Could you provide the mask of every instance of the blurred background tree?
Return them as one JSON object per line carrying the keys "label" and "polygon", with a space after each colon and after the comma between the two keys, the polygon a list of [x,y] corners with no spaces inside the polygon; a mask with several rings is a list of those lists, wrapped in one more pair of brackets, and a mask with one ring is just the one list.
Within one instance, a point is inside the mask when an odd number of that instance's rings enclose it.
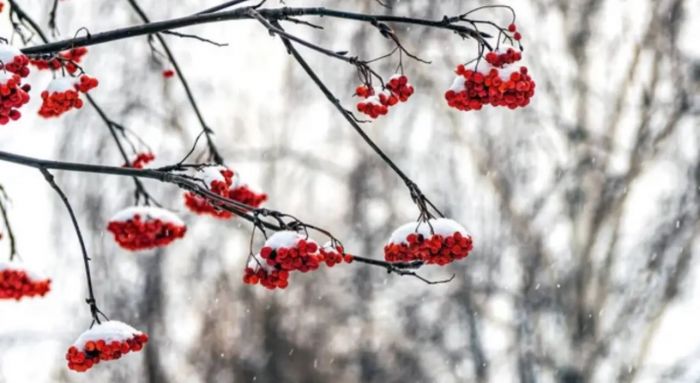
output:
{"label": "blurred background tree", "polygon": [[[131,180],[65,173],[60,176],[81,215],[94,260],[98,294],[104,310],[152,335],[143,355],[78,376],[67,372],[57,356],[89,322],[73,313],[82,305],[80,263],[61,205],[47,211],[25,196],[15,197],[14,216],[51,215],[54,223],[31,228],[18,217],[17,230],[54,240],[54,253],[24,255],[33,259],[49,258],[57,289],[50,299],[54,312],[37,304],[19,312],[0,302],[0,323],[8,330],[0,334],[0,381],[31,375],[34,381],[241,382],[639,382],[650,381],[693,382],[699,380],[700,337],[690,317],[675,331],[688,337],[666,338],[669,311],[698,312],[698,299],[692,295],[697,266],[700,202],[699,120],[700,54],[694,37],[700,32],[700,5],[688,0],[585,1],[529,0],[514,3],[525,44],[524,58],[539,87],[530,107],[513,111],[494,109],[461,113],[447,107],[443,98],[455,65],[474,57],[474,44],[448,32],[426,28],[394,26],[408,50],[432,61],[431,66],[408,60],[404,65],[417,91],[407,105],[364,128],[447,214],[467,227],[476,241],[473,255],[444,269],[426,269],[429,277],[457,276],[450,284],[432,286],[355,264],[296,277],[287,290],[271,292],[241,284],[251,226],[188,215],[188,239],[161,251],[135,255],[122,252],[101,232],[112,213],[131,203]],[[292,212],[306,221],[324,224],[357,254],[380,257],[383,244],[396,226],[414,219],[415,209],[403,185],[351,130],[280,44],[255,22],[196,26],[193,32],[231,45],[221,48],[188,39],[166,37],[189,77],[225,159],[270,196],[270,207]],[[144,37],[92,47],[87,68],[103,82],[93,95],[119,122],[137,131],[153,148],[164,165],[186,153],[199,129],[179,83],[164,79]],[[87,109],[41,127],[22,127],[50,132],[35,153],[41,157],[95,163],[122,163],[100,116]],[[392,44],[366,25],[320,18],[323,32],[299,25],[287,29],[321,45],[366,57],[379,56]],[[94,32],[141,21],[127,2],[82,2],[73,0],[60,3],[57,26],[70,37],[82,25]],[[438,19],[487,3],[457,1],[366,1],[287,1],[290,6],[318,5],[361,12],[412,15]],[[311,64],[349,108],[357,81],[353,68],[305,51]],[[195,13],[202,2],[163,3],[143,0],[139,3],[154,20]],[[164,205],[182,211],[182,196],[166,186],[147,184]],[[23,153],[36,137],[25,132],[0,146]],[[27,7],[45,26],[49,16],[44,2],[28,1]],[[16,196],[41,177],[4,185]],[[48,332],[40,332],[36,321],[18,322],[28,312],[42,317]],[[388,77],[397,63],[389,59],[379,69]],[[486,11],[485,15],[506,23],[507,14]],[[0,130],[0,139],[19,134],[6,127]]]}

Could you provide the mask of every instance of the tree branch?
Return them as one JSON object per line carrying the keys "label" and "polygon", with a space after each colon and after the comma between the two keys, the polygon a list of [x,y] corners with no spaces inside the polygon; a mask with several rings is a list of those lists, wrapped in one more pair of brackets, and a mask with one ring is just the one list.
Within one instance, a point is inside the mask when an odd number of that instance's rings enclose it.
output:
{"label": "tree branch", "polygon": [[[152,22],[141,25],[126,27],[88,35],[25,48],[21,51],[29,55],[54,53],[67,49],[82,46],[89,46],[161,32],[195,25],[218,22],[251,19],[249,11],[256,7],[244,7],[226,11],[198,14],[161,21]],[[482,43],[488,44],[484,38],[492,37],[485,33],[478,32],[474,29],[456,23],[464,20],[457,18],[444,18],[440,20],[432,20],[410,17],[366,14],[342,11],[317,7],[302,8],[284,7],[283,8],[263,9],[256,10],[268,21],[281,20],[291,17],[315,16],[327,17],[371,23],[387,22],[407,24],[438,28],[453,31],[473,38]]]}

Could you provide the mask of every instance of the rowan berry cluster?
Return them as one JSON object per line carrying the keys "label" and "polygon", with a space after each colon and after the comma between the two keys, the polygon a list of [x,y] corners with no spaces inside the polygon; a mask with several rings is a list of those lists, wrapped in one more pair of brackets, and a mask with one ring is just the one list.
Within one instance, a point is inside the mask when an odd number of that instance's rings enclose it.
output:
{"label": "rowan berry cluster", "polygon": [[521,60],[522,56],[521,52],[517,51],[512,48],[508,48],[506,51],[502,52],[496,50],[491,52],[487,53],[484,57],[487,62],[493,66],[498,68],[502,68],[507,65]]}
{"label": "rowan berry cluster", "polygon": [[527,106],[534,94],[535,88],[535,83],[529,75],[527,67],[523,66],[516,70],[509,68],[497,68],[488,64],[477,70],[466,69],[461,63],[456,70],[457,75],[452,86],[445,94],[445,98],[449,106],[463,111],[480,110],[484,105],[505,106],[511,109]]}
{"label": "rowan berry cluster", "polygon": [[41,93],[42,100],[42,104],[38,113],[41,116],[45,118],[57,117],[72,109],[79,109],[83,107],[83,102],[79,96],[79,92],[86,93],[99,85],[98,80],[87,75],[81,75],[79,78],[65,77],[52,80],[46,90]]}
{"label": "rowan berry cluster", "polygon": [[334,246],[331,242],[327,243],[319,249],[319,262],[325,262],[326,266],[331,267],[344,262],[351,263],[353,259],[351,255],[345,254],[342,246],[338,245]]}
{"label": "rowan berry cluster", "polygon": [[118,321],[108,321],[94,326],[89,330],[83,333],[73,345],[67,350],[66,357],[68,368],[77,372],[84,372],[103,361],[108,361],[120,359],[124,355],[130,352],[137,352],[141,350],[148,341],[148,335],[135,329],[128,325]]}
{"label": "rowan berry cluster", "polygon": [[258,255],[253,256],[246,269],[243,281],[247,284],[260,284],[269,289],[287,288],[289,273],[295,271],[306,272],[318,269],[321,261],[318,243],[294,231],[279,231],[268,238]]}
{"label": "rowan berry cluster", "polygon": [[[258,207],[267,200],[267,195],[255,193],[246,185],[242,185],[234,172],[226,167],[220,166],[210,166],[197,170],[195,177],[202,179],[209,187],[210,191],[222,197],[230,199],[250,206],[254,208]],[[221,204],[198,195],[192,192],[187,192],[185,195],[185,205],[193,212],[199,214],[208,214],[218,218],[225,219],[231,218],[234,214],[229,211],[220,208]]]}
{"label": "rowan berry cluster", "polygon": [[[522,59],[522,53],[510,47],[503,51],[499,50],[490,51],[483,56],[486,63],[476,60],[473,68],[467,68],[461,64],[457,66],[456,72],[457,76],[454,80],[452,85],[445,93],[445,98],[449,106],[462,111],[479,110],[485,105],[504,106],[512,109],[527,106],[534,95],[535,89],[535,83],[529,74],[527,66],[511,67],[512,64]],[[513,40],[520,41],[522,37],[515,24],[511,24],[501,31],[507,36],[512,35]]]}
{"label": "rowan berry cluster", "polygon": [[438,219],[431,219],[426,222],[412,222],[399,227],[392,235],[384,249],[385,260],[389,262],[403,262],[420,261],[430,264],[444,265],[468,256],[473,247],[472,239],[461,225],[450,219],[442,218]]}
{"label": "rowan berry cluster", "polygon": [[70,74],[74,74],[79,69],[77,65],[87,53],[88,49],[84,47],[77,47],[59,53],[57,57],[31,59],[29,64],[40,70],[51,70],[55,71],[61,69],[62,67]]}
{"label": "rowan berry cluster", "polygon": [[357,86],[355,95],[365,100],[358,102],[357,107],[358,111],[373,118],[377,118],[381,115],[386,115],[390,107],[394,106],[398,103],[407,101],[414,92],[413,86],[408,82],[408,78],[404,75],[398,75],[391,76],[384,89],[372,88],[367,85]]}
{"label": "rowan berry cluster", "polygon": [[414,92],[414,88],[408,81],[408,76],[396,74],[390,78],[386,85],[387,89],[391,91],[392,95],[398,98],[402,102],[406,102]]}
{"label": "rowan berry cluster", "polygon": [[256,193],[250,189],[247,185],[242,185],[229,190],[229,198],[233,200],[237,201],[250,206],[256,208],[262,205],[267,199],[267,194],[260,194]]}
{"label": "rowan berry cluster", "polygon": [[38,273],[30,270],[18,262],[0,262],[0,300],[10,299],[19,300],[25,297],[35,297],[39,296],[43,297],[50,289],[51,280],[42,276]]}
{"label": "rowan berry cluster", "polygon": [[30,71],[28,66],[30,59],[18,49],[10,45],[0,43],[0,70],[17,74],[24,79],[29,75]]}
{"label": "rowan berry cluster", "polygon": [[30,97],[28,93],[32,87],[28,84],[21,85],[21,75],[5,72],[0,72],[0,125],[5,125],[11,120],[16,120],[21,117],[21,113],[18,109],[29,102]]}
{"label": "rowan berry cluster", "polygon": [[137,154],[135,159],[129,163],[124,164],[123,167],[130,167],[136,169],[143,169],[147,164],[151,162],[155,159],[155,155],[150,152],[144,152]]}
{"label": "rowan berry cluster", "polygon": [[114,236],[115,241],[123,248],[133,251],[142,250],[166,246],[176,240],[184,237],[187,229],[183,221],[173,213],[162,208],[147,206],[133,206],[117,213],[109,222],[107,228]]}

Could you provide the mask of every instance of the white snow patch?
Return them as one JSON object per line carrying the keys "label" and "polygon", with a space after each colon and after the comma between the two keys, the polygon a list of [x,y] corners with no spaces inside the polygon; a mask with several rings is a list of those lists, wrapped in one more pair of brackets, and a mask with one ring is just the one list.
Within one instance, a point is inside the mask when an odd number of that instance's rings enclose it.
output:
{"label": "white snow patch", "polygon": [[[430,226],[427,222],[410,222],[401,226],[393,232],[388,242],[393,244],[408,243],[406,238],[412,233],[422,234],[424,237],[429,238],[434,234],[438,234],[444,236],[450,236],[459,231],[463,236],[469,236],[468,232],[460,224],[453,220],[445,218],[429,219]],[[433,230],[431,233],[431,225]]]}
{"label": "white snow patch", "polygon": [[274,269],[273,266],[269,265],[266,260],[261,257],[260,254],[256,254],[252,256],[248,262],[247,267],[252,269],[256,271],[260,268],[268,272],[272,271]]}
{"label": "white snow patch", "polygon": [[449,89],[450,90],[458,93],[466,89],[465,85],[465,81],[464,77],[457,75],[454,79]]}
{"label": "white snow patch", "polygon": [[5,84],[9,81],[8,80],[14,77],[14,74],[9,72],[4,71],[0,71],[0,82],[1,84]]}
{"label": "white snow patch", "polygon": [[125,341],[143,333],[124,323],[119,321],[107,321],[100,324],[97,324],[90,329],[81,334],[78,339],[74,342],[74,346],[82,350],[87,342],[91,341],[95,342],[99,340],[103,340],[107,343],[114,341]]}
{"label": "white snow patch", "polygon": [[297,232],[293,231],[278,231],[268,238],[265,243],[264,247],[269,247],[273,249],[284,248],[295,248],[300,240],[304,239],[306,238]]}
{"label": "white snow patch", "polygon": [[74,78],[68,77],[57,78],[52,80],[47,87],[46,90],[51,93],[58,92],[65,92],[69,90],[75,90],[75,85],[78,81]]}
{"label": "white snow patch", "polygon": [[164,222],[173,224],[179,226],[185,226],[184,222],[174,213],[158,207],[148,206],[133,206],[122,210],[115,214],[109,221],[124,222],[134,218],[137,214],[145,221],[158,219]]}
{"label": "white snow patch", "polygon": [[[213,181],[225,182],[225,177],[220,172],[228,170],[226,167],[218,165],[214,166],[208,166],[197,170],[195,176],[201,178],[209,187]],[[234,172],[231,188],[237,188],[239,183],[239,178],[236,172]]]}
{"label": "white snow patch", "polygon": [[13,61],[15,57],[23,55],[23,53],[17,48],[13,46],[6,44],[0,44],[0,61],[5,64],[9,64]]}

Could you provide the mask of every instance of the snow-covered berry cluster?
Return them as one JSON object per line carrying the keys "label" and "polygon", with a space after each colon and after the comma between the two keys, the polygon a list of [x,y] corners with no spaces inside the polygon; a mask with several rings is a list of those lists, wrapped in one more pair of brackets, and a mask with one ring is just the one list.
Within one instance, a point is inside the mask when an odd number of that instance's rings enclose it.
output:
{"label": "snow-covered berry cluster", "polygon": [[[226,167],[220,166],[209,166],[197,170],[196,177],[202,179],[206,185],[208,185],[210,191],[223,197],[228,197],[229,190],[234,183],[234,172]],[[208,214],[220,218],[229,218],[231,213],[217,207],[215,203],[211,202],[207,199],[191,192],[185,192],[185,205],[193,212],[199,214]]]}
{"label": "snow-covered berry cluster", "polygon": [[25,297],[32,297],[43,296],[50,291],[51,280],[43,276],[39,273],[18,262],[0,262],[0,299],[10,299],[19,300]]}
{"label": "snow-covered berry cluster", "polygon": [[42,104],[38,113],[41,116],[45,118],[57,117],[72,109],[79,109],[83,107],[83,102],[79,96],[79,92],[85,93],[98,86],[98,80],[87,75],[81,75],[79,78],[65,77],[54,79],[41,94],[42,100]]}
{"label": "snow-covered berry cluster", "polygon": [[[504,50],[494,49],[483,56],[486,63],[476,60],[473,68],[468,68],[461,64],[457,66],[456,72],[457,76],[450,87],[445,93],[445,98],[449,106],[462,111],[479,110],[485,105],[504,106],[512,109],[527,106],[534,95],[535,89],[535,81],[530,77],[527,66],[516,67],[511,65],[522,59],[521,46],[519,51],[510,47]],[[515,24],[511,24],[501,32],[513,40],[520,41],[522,37]]]}
{"label": "snow-covered berry cluster", "polygon": [[449,90],[444,94],[449,106],[463,111],[480,110],[484,105],[505,106],[511,109],[527,106],[534,94],[535,88],[535,83],[528,73],[528,68],[522,65],[519,69],[513,68],[498,68],[483,62],[480,67],[473,70],[465,68],[461,63],[456,70],[457,76]]}
{"label": "snow-covered berry cluster", "polygon": [[245,284],[260,284],[269,289],[287,288],[289,273],[296,271],[306,272],[318,269],[321,261],[318,244],[314,241],[295,231],[279,231],[268,238],[258,254],[253,256],[249,262],[243,279]]}
{"label": "snow-covered berry cluster", "polygon": [[5,125],[11,120],[16,120],[21,117],[21,113],[18,109],[29,102],[30,97],[28,93],[32,87],[28,84],[21,85],[21,75],[0,71],[0,125]]}
{"label": "snow-covered berry cluster", "polygon": [[408,82],[408,78],[404,75],[398,75],[391,76],[384,89],[376,88],[372,88],[366,85],[357,86],[355,95],[364,99],[356,104],[358,111],[373,118],[377,118],[388,113],[389,108],[400,102],[405,102],[414,92],[413,86]]}
{"label": "snow-covered berry cluster", "polygon": [[115,241],[123,248],[134,251],[166,246],[178,239],[183,238],[186,232],[186,227],[184,223],[181,219],[171,212],[161,208],[148,206],[134,206],[123,210],[114,215],[108,224],[107,228],[114,236]]}
{"label": "snow-covered berry cluster", "polygon": [[155,155],[150,152],[143,152],[141,153],[137,153],[136,158],[132,161],[123,165],[123,167],[128,167],[136,169],[143,169],[147,164],[151,162],[155,159]]}
{"label": "snow-covered berry cluster", "polygon": [[[208,166],[197,170],[194,176],[203,180],[205,184],[209,186],[210,191],[222,197],[234,200],[241,203],[248,205],[254,208],[258,207],[267,200],[267,195],[253,192],[247,185],[241,184],[238,176],[231,170],[222,166]],[[220,208],[218,202],[213,202],[208,199],[191,192],[185,193],[185,205],[192,211],[198,214],[208,214],[223,219],[231,218],[234,214],[229,211]]]}
{"label": "snow-covered berry cluster", "polygon": [[387,89],[391,91],[392,95],[398,98],[402,102],[406,102],[414,92],[414,87],[408,82],[408,78],[404,75],[399,75],[397,74],[392,76],[389,80],[386,85]]}
{"label": "snow-covered berry cluster", "polygon": [[30,72],[28,65],[30,61],[28,57],[21,52],[18,48],[7,44],[0,43],[0,70],[16,74],[23,78],[26,78]]}
{"label": "snow-covered berry cluster", "polygon": [[124,355],[130,352],[137,352],[141,350],[148,341],[148,335],[140,331],[138,331],[126,324],[118,321],[107,321],[100,324],[97,324],[87,331],[82,334],[71,347],[67,350],[66,357],[68,368],[77,372],[85,372],[102,361],[108,361],[120,359]]}
{"label": "snow-covered berry cluster", "polygon": [[472,238],[461,225],[450,219],[441,218],[437,219],[431,219],[426,222],[410,222],[400,227],[394,231],[384,248],[385,260],[389,262],[401,262],[422,261],[428,264],[444,265],[456,260],[462,259],[468,256],[473,247]]}
{"label": "snow-covered berry cluster", "polygon": [[77,47],[59,53],[57,57],[52,57],[47,59],[41,58],[31,59],[30,64],[40,70],[51,70],[55,71],[60,69],[63,67],[68,73],[73,74],[78,70],[77,64],[81,62],[81,61],[88,51],[87,47]]}

